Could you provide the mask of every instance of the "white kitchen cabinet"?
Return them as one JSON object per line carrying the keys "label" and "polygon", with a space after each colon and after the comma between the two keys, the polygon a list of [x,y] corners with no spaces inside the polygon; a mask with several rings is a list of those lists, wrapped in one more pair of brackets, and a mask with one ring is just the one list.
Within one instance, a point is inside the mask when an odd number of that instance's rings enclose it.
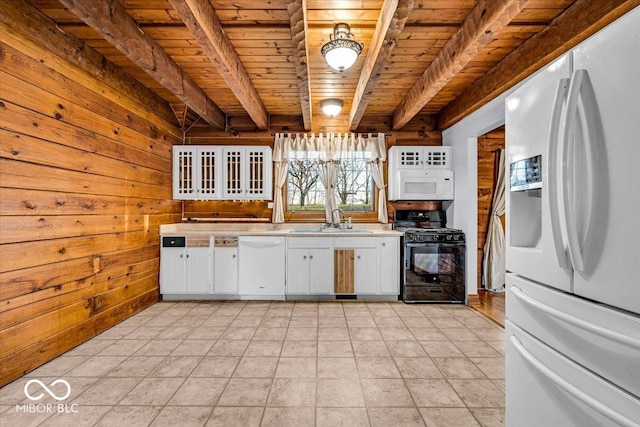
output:
{"label": "white kitchen cabinet", "polygon": [[389,166],[391,171],[408,170],[437,169],[451,170],[451,147],[447,146],[394,146],[389,149]]}
{"label": "white kitchen cabinet", "polygon": [[209,294],[213,292],[213,264],[212,262],[213,256],[211,247],[186,247],[186,267],[185,271],[186,285],[186,294]]}
{"label": "white kitchen cabinet", "polygon": [[272,170],[271,147],[261,146],[173,146],[173,199],[192,200],[239,199],[250,200],[267,200],[272,198]]}
{"label": "white kitchen cabinet", "polygon": [[222,177],[221,159],[222,153],[222,147],[203,146],[199,147],[189,146],[174,146],[173,151],[173,195],[174,199],[188,200],[205,199],[215,199],[221,197]]}
{"label": "white kitchen cabinet", "polygon": [[271,199],[272,181],[271,179],[272,171],[271,148],[263,146],[232,146],[234,147],[223,147],[223,167],[224,173],[222,197],[226,199],[240,199],[263,200]]}
{"label": "white kitchen cabinet", "polygon": [[285,291],[286,253],[285,236],[242,236],[238,238],[239,254],[239,292],[242,299],[284,299]]}
{"label": "white kitchen cabinet", "polygon": [[192,238],[183,236],[164,236],[161,251],[160,284],[160,290],[163,295],[208,294],[213,293],[213,252],[209,242],[209,238],[197,237]]}
{"label": "white kitchen cabinet", "polygon": [[160,293],[164,295],[169,294],[186,294],[186,266],[185,253],[186,249],[183,247],[164,247],[161,249],[160,268]]}
{"label": "white kitchen cabinet", "polygon": [[333,293],[333,239],[329,237],[306,238],[302,237],[290,237],[288,241],[287,258],[287,295],[327,295]]}
{"label": "white kitchen cabinet", "polygon": [[[377,294],[378,285],[377,250],[377,238],[373,237],[336,237],[334,243],[335,250],[353,250],[353,282],[355,294]],[[338,272],[338,276],[349,274],[350,267],[347,266],[346,271],[344,266],[341,266],[342,271]],[[348,278],[341,281],[349,282]]]}
{"label": "white kitchen cabinet", "polygon": [[378,275],[379,279],[379,293],[387,295],[400,295],[400,256],[399,237],[383,236],[378,238],[378,263],[379,271]]}
{"label": "white kitchen cabinet", "polygon": [[370,295],[378,293],[378,280],[377,257],[377,251],[375,247],[371,247],[367,248],[359,248],[355,249],[355,290],[356,294],[366,294]]}
{"label": "white kitchen cabinet", "polygon": [[214,251],[214,292],[217,294],[238,294],[238,247],[216,247]]}

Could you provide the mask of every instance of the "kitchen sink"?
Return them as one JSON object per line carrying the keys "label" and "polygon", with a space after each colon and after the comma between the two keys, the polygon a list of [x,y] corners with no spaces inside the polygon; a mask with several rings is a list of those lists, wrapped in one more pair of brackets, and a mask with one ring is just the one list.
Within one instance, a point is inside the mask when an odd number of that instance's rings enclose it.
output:
{"label": "kitchen sink", "polygon": [[349,229],[327,228],[305,228],[303,229],[294,229],[289,232],[294,233],[372,233],[372,230],[362,229]]}

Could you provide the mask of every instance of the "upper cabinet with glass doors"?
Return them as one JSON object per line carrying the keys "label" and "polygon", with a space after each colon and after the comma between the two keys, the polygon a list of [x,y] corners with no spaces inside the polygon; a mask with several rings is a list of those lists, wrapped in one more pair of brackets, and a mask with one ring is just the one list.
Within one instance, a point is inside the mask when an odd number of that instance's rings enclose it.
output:
{"label": "upper cabinet with glass doors", "polygon": [[217,199],[246,200],[270,200],[272,196],[272,169],[271,148],[263,146],[175,146],[173,162],[173,191],[174,199],[191,200],[213,200]]}

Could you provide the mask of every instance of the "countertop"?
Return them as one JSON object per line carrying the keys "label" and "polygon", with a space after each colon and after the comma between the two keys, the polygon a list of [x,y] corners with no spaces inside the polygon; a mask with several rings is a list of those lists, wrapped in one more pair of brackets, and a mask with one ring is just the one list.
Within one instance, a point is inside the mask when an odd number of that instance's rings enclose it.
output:
{"label": "countertop", "polygon": [[[337,236],[360,237],[403,236],[401,232],[392,230],[390,224],[365,223],[358,223],[354,224],[353,230],[335,231],[320,231],[325,228],[325,223],[286,223],[282,224],[246,223],[197,223],[186,222],[172,224],[160,225],[160,235],[189,235],[193,236],[216,235],[232,236],[253,235],[290,236],[306,237],[311,236]],[[294,230],[306,230],[301,233]]]}

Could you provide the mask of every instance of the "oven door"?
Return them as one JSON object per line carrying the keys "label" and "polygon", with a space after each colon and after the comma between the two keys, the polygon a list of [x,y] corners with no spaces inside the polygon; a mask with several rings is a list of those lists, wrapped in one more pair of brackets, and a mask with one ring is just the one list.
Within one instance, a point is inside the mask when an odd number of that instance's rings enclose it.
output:
{"label": "oven door", "polygon": [[465,247],[464,243],[406,243],[405,248],[405,268],[403,294],[404,302],[447,302],[464,303],[466,294],[464,277]]}

